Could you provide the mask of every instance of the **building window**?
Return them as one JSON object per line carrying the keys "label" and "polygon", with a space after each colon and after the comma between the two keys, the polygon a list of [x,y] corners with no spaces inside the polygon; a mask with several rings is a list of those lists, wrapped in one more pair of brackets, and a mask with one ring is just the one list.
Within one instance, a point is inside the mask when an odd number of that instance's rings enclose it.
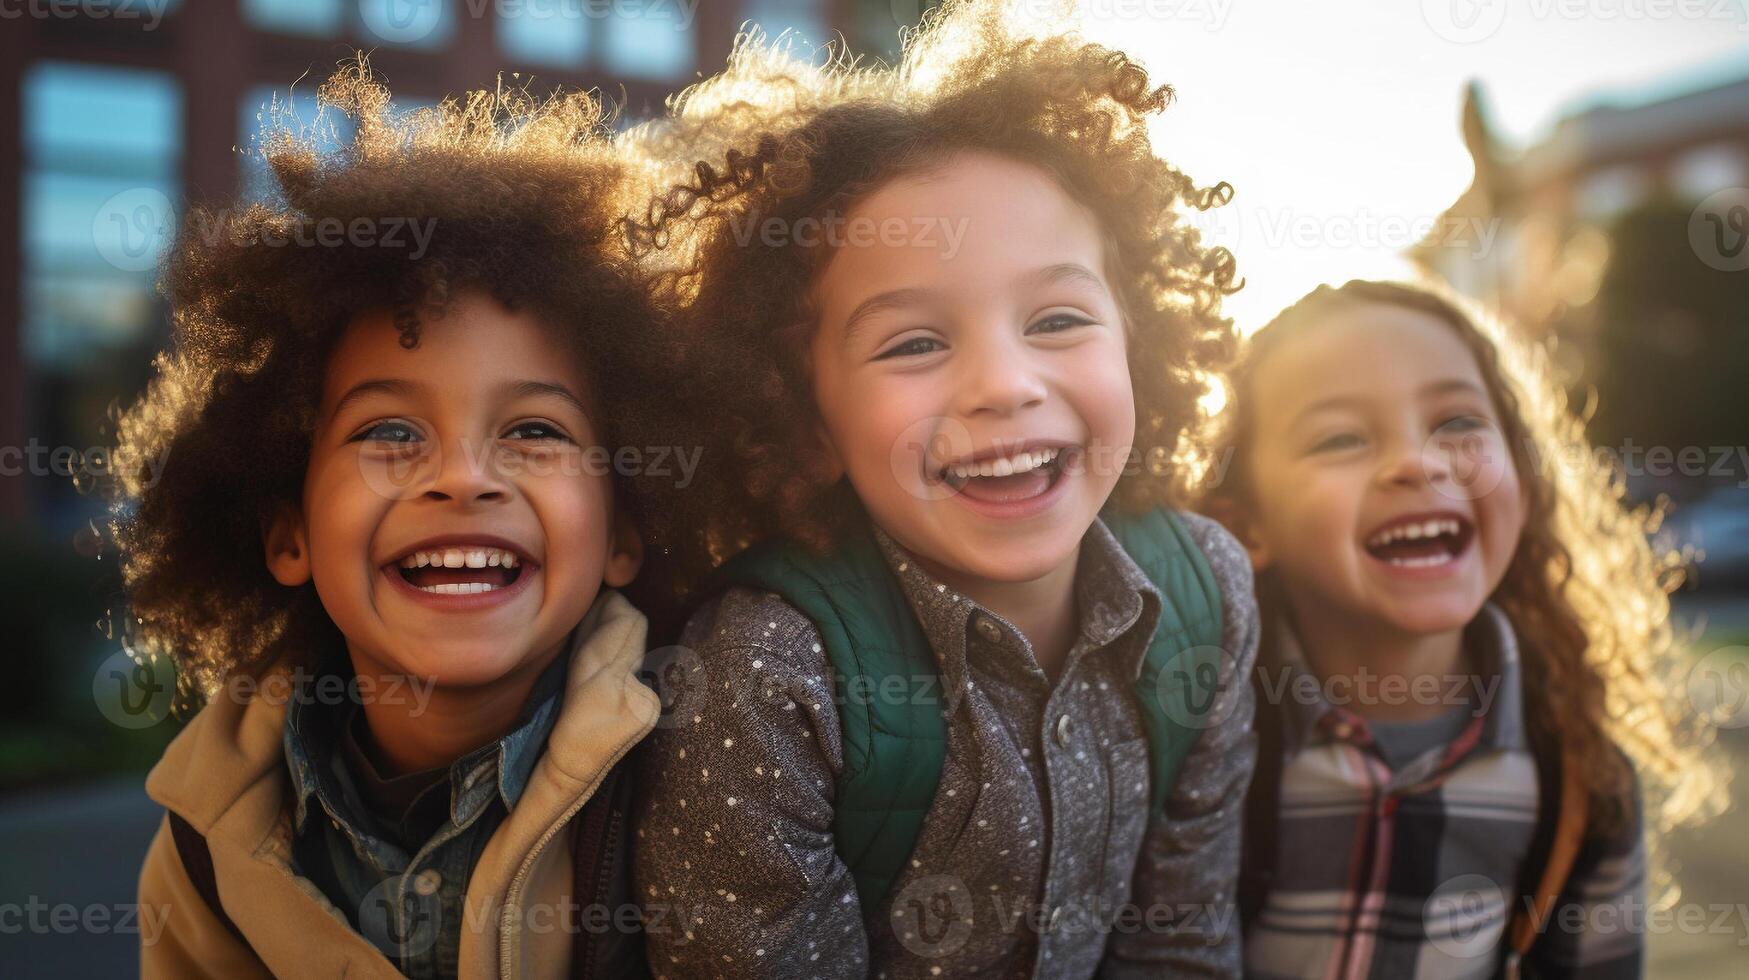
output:
{"label": "building window", "polygon": [[791,31],[805,42],[816,45],[826,42],[829,38],[823,7],[823,0],[751,0],[746,9],[744,17],[756,24],[774,39],[785,31]]}
{"label": "building window", "polygon": [[284,33],[317,36],[328,36],[340,33],[343,23],[343,11],[342,0],[243,0],[242,9],[245,20],[250,24],[261,29]]}
{"label": "building window", "polygon": [[441,48],[449,42],[456,29],[456,16],[453,0],[357,0],[357,15],[362,35],[366,38],[415,49],[429,50]]}
{"label": "building window", "polygon": [[588,59],[595,0],[528,0],[521,3],[507,3],[500,6],[497,32],[499,45],[506,54],[520,63],[566,67],[581,67]]}
{"label": "building window", "polygon": [[183,95],[171,76],[163,72],[40,61],[27,69],[23,81],[23,346],[27,363],[44,370],[66,372],[97,364],[113,350],[140,343],[156,321],[154,283],[158,262],[174,234],[183,126]]}
{"label": "building window", "polygon": [[693,71],[697,62],[694,21],[698,6],[667,0],[628,0],[610,7],[611,13],[599,22],[604,34],[603,62],[612,73],[640,79],[675,79]]}

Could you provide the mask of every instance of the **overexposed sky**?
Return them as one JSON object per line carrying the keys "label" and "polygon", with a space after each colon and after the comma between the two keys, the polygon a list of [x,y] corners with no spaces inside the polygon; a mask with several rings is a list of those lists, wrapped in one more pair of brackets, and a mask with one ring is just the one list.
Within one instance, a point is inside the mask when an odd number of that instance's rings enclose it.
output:
{"label": "overexposed sky", "polygon": [[[1463,83],[1471,77],[1483,81],[1498,130],[1518,147],[1545,135],[1559,116],[1604,97],[1633,103],[1749,73],[1749,0],[1104,0],[1085,0],[1088,36],[1139,56],[1157,80],[1174,85],[1179,100],[1154,126],[1156,141],[1166,157],[1203,184],[1227,179],[1238,191],[1232,206],[1202,219],[1213,238],[1232,248],[1249,283],[1228,305],[1241,330],[1251,330],[1317,282],[1406,273],[1399,255],[1469,183],[1472,169],[1459,130]],[[1458,247],[1485,246],[1484,229],[1443,229]]]}

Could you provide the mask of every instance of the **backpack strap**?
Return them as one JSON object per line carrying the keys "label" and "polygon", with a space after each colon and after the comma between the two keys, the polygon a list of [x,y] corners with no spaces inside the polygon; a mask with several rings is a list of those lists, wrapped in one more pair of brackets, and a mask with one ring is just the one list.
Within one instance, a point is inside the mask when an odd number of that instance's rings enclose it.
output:
{"label": "backpack strap", "polygon": [[1257,708],[1254,725],[1257,736],[1257,757],[1252,779],[1246,796],[1242,832],[1242,849],[1237,901],[1242,927],[1248,929],[1259,914],[1272,887],[1276,871],[1281,777],[1284,765],[1281,707],[1266,700],[1260,667],[1252,676]]}
{"label": "backpack strap", "polygon": [[[879,548],[866,517],[841,527],[831,554],[818,556],[793,542],[772,540],[737,556],[719,570],[709,592],[737,585],[773,592],[807,616],[818,630],[832,671],[844,753],[844,767],[836,782],[832,828],[837,852],[850,871],[863,909],[869,913],[879,904],[902,871],[935,796],[945,758],[946,726],[935,653]],[[896,700],[873,692],[891,689],[881,683],[892,676],[905,680],[908,696]]]}
{"label": "backpack strap", "polygon": [[192,885],[207,907],[232,936],[246,947],[251,945],[222,906],[217,889],[216,874],[206,838],[176,812],[167,810],[166,817],[177,854]]}
{"label": "backpack strap", "polygon": [[1530,869],[1541,868],[1533,889],[1523,896],[1508,926],[1504,976],[1509,980],[1517,980],[1524,957],[1541,936],[1558,897],[1565,886],[1585,836],[1588,813],[1588,795],[1581,768],[1569,752],[1563,751],[1558,761],[1546,768],[1539,767],[1545,800],[1559,800],[1551,806],[1543,806],[1539,821],[1539,841],[1533,845]]}
{"label": "backpack strap", "polygon": [[1105,515],[1106,526],[1161,594],[1161,612],[1133,689],[1148,739],[1150,762],[1150,814],[1162,813],[1182,764],[1207,726],[1205,719],[1220,692],[1221,660],[1229,654],[1222,649],[1224,609],[1219,585],[1198,544],[1175,512],[1159,507],[1139,515]]}

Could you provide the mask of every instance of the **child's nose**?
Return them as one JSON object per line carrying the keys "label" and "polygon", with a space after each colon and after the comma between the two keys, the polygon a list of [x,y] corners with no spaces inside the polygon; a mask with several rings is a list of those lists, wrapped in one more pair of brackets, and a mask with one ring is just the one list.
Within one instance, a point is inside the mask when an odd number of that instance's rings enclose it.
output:
{"label": "child's nose", "polygon": [[1382,462],[1380,474],[1381,482],[1394,485],[1416,487],[1424,485],[1440,486],[1449,483],[1452,477],[1452,465],[1449,452],[1435,440],[1417,441],[1402,439],[1393,441]]}
{"label": "child's nose", "polygon": [[1047,388],[1029,359],[1014,352],[999,348],[968,352],[959,382],[959,402],[964,415],[984,414],[1009,415],[1042,402],[1046,398]]}
{"label": "child's nose", "polygon": [[464,437],[457,437],[445,443],[442,458],[438,461],[435,478],[426,493],[426,497],[467,502],[501,498],[507,493],[508,484],[498,465],[492,447]]}

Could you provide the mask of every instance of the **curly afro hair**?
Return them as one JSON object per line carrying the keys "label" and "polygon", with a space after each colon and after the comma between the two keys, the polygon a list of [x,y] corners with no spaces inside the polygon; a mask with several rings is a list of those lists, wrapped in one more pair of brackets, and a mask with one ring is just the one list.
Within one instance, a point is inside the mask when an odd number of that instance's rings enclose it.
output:
{"label": "curly afro hair", "polygon": [[1039,167],[1096,216],[1106,237],[1108,270],[1126,319],[1129,359],[1137,405],[1139,466],[1127,467],[1111,505],[1133,511],[1178,500],[1182,483],[1175,465],[1211,375],[1230,359],[1235,341],[1220,300],[1236,289],[1234,259],[1225,249],[1205,247],[1183,214],[1229,201],[1230,185],[1201,188],[1156,154],[1145,123],[1168,105],[1173,94],[1126,55],[1068,34],[1031,33],[988,2],[952,0],[908,37],[898,65],[863,67],[828,48],[825,58],[804,60],[786,43],[751,33],[740,38],[725,70],[675,97],[669,115],[635,133],[658,159],[695,161],[637,224],[638,240],[660,266],[663,290],[681,307],[687,348],[680,389],[697,397],[707,461],[700,484],[664,507],[682,588],[739,548],[766,536],[785,535],[822,549],[855,500],[845,480],[829,480],[805,351],[817,323],[810,287],[834,251],[827,245],[735,233],[776,220],[791,228],[837,219],[893,178],[935,167],[961,152],[990,152]]}
{"label": "curly afro hair", "polygon": [[[420,320],[440,315],[452,298],[472,290],[538,316],[581,363],[597,405],[612,407],[597,433],[610,445],[634,445],[647,435],[661,354],[651,290],[626,246],[625,214],[637,210],[635,167],[609,134],[602,105],[584,93],[539,100],[519,91],[476,92],[411,114],[396,113],[362,58],[338,71],[321,89],[318,125],[299,130],[279,111],[261,149],[274,183],[267,199],[189,212],[160,282],[172,309],[172,339],[144,396],[118,419],[117,461],[128,462],[113,492],[111,531],[119,548],[130,609],[128,647],[135,657],[172,656],[187,694],[210,693],[226,674],[319,656],[340,638],[310,585],[288,590],[269,576],[262,543],[263,520],[284,503],[299,501],[327,354],[347,324],[363,310],[393,310],[404,347],[417,346]],[[321,152],[319,134],[330,111],[354,116],[357,134],[333,152]],[[615,503],[639,521],[638,488],[621,477]],[[389,234],[398,221],[427,228],[428,241]],[[163,461],[155,480],[144,461]]]}

